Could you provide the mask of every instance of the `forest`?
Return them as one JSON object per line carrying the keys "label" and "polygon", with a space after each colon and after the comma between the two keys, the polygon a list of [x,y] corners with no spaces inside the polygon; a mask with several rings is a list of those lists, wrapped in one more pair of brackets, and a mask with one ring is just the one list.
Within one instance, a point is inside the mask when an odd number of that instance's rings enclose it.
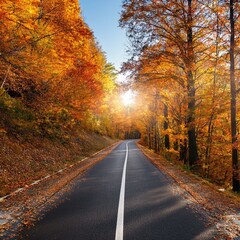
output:
{"label": "forest", "polygon": [[[237,0],[176,0],[172,1],[154,0],[124,0],[119,24],[126,32],[131,44],[128,49],[129,59],[122,67],[122,72],[129,74],[128,85],[120,85],[116,80],[118,73],[113,64],[109,63],[105,54],[96,40],[92,31],[84,21],[78,0],[55,0],[51,1],[39,0],[0,0],[0,19],[0,139],[0,167],[1,177],[0,184],[7,187],[0,192],[3,196],[16,186],[20,186],[30,179],[34,178],[49,163],[46,159],[43,164],[38,162],[37,167],[33,156],[30,164],[16,162],[26,160],[24,156],[12,159],[11,154],[17,146],[21,150],[35,138],[39,139],[36,146],[46,139],[52,143],[64,145],[68,148],[80,140],[82,149],[88,133],[100,137],[99,141],[105,137],[112,139],[137,138],[141,134],[141,143],[167,159],[211,181],[234,191],[240,191],[240,180],[238,151],[240,147],[238,141],[240,115],[239,111],[240,43],[239,4]],[[121,93],[128,88],[135,92],[135,102],[127,106],[122,104]],[[16,165],[24,167],[20,172]],[[57,165],[56,159],[50,163]],[[25,173],[33,169],[31,174]]]}
{"label": "forest", "polygon": [[[120,88],[116,82],[117,72],[112,64],[108,62],[102,49],[95,39],[94,34],[84,21],[78,1],[56,0],[50,2],[43,0],[0,0],[0,7],[0,117],[0,183],[1,187],[0,195],[4,195],[11,191],[43,176],[50,172],[58,170],[61,166],[76,160],[78,154],[83,155],[89,151],[98,150],[108,144],[111,138],[123,138],[125,133],[121,128],[124,124],[121,117],[125,107],[121,104]],[[71,161],[73,153],[76,159]]]}
{"label": "forest", "polygon": [[[1,80],[1,108],[8,114],[18,114],[20,118],[29,118],[34,125],[41,134],[59,134],[58,125],[62,128],[71,128],[79,124],[87,129],[111,135],[107,117],[106,112],[116,87],[116,71],[112,65],[106,61],[106,57],[98,44],[95,40],[93,34],[80,15],[79,1],[47,1],[32,1],[1,1]],[[17,129],[21,125],[18,121],[13,124]],[[101,120],[106,123],[100,124]]]}
{"label": "forest", "polygon": [[142,134],[142,141],[157,152],[162,152],[169,158],[178,160],[188,169],[192,170],[210,180],[233,188],[234,191],[239,191],[239,161],[238,156],[239,146],[238,142],[239,126],[239,73],[240,67],[239,36],[239,4],[237,0],[223,1],[215,0],[211,1],[179,0],[172,1],[127,0],[123,1],[123,8],[120,21],[120,25],[126,30],[131,43],[129,50],[131,57],[128,62],[123,65],[123,69],[131,74],[134,81],[133,85],[138,93],[138,109],[139,127]]}

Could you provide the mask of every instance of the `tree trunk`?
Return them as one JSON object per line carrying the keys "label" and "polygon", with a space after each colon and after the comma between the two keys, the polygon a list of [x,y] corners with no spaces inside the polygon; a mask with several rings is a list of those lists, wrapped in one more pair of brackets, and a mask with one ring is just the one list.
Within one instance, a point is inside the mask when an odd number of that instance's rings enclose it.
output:
{"label": "tree trunk", "polygon": [[151,149],[152,148],[151,141],[151,122],[148,127],[148,148]]}
{"label": "tree trunk", "polygon": [[194,57],[193,45],[193,41],[192,22],[193,24],[192,15],[192,0],[188,0],[188,28],[187,32],[188,50],[186,63],[187,71],[187,80],[188,102],[188,115],[187,119],[188,135],[188,143],[189,151],[188,162],[190,166],[194,165],[198,159],[197,146],[196,136],[195,117],[195,108],[196,104],[195,95],[195,83],[193,75]]}
{"label": "tree trunk", "polygon": [[184,162],[184,164],[187,164],[187,142],[185,138],[184,140],[180,140],[180,160]]}
{"label": "tree trunk", "polygon": [[238,153],[236,143],[237,145],[237,134],[236,113],[236,95],[235,74],[235,63],[234,59],[235,43],[235,31],[234,10],[234,0],[230,0],[229,6],[230,8],[230,24],[231,28],[230,43],[230,75],[231,95],[231,127],[232,147],[232,166],[233,170],[232,179],[233,191],[240,191],[239,168],[238,165]]}
{"label": "tree trunk", "polygon": [[[167,130],[168,128],[168,119],[167,121],[168,115],[168,107],[165,103],[164,106],[164,130]],[[165,134],[164,139],[165,148],[169,150],[170,148],[170,142],[169,135],[167,134]]]}
{"label": "tree trunk", "polygon": [[[211,156],[211,152],[212,144],[213,140],[212,140],[214,125],[214,121],[216,113],[215,105],[216,97],[216,92],[217,88],[216,87],[216,83],[218,76],[217,70],[218,66],[219,56],[219,36],[220,32],[219,19],[219,15],[217,10],[216,15],[216,38],[215,40],[216,44],[215,52],[216,58],[214,67],[213,84],[212,89],[213,89],[212,93],[211,112],[208,125],[208,129],[206,145],[205,160],[205,161],[207,165],[207,177],[209,177],[210,170]],[[218,4],[219,6],[219,1]]]}
{"label": "tree trunk", "polygon": [[10,71],[11,67],[11,65],[9,65],[9,66],[6,73],[3,81],[0,88],[3,89],[4,87],[4,85],[6,81]]}
{"label": "tree trunk", "polygon": [[157,122],[155,118],[154,131],[154,152],[157,152],[157,148],[158,140],[157,139],[158,135]]}

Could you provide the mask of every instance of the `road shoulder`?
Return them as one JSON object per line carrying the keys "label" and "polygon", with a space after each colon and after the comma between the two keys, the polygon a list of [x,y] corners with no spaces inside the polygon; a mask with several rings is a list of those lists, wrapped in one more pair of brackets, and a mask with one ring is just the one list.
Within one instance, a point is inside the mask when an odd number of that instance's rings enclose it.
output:
{"label": "road shoulder", "polygon": [[146,148],[139,144],[137,144],[145,156],[173,182],[174,188],[177,192],[181,194],[185,199],[189,200],[189,206],[194,209],[194,211],[200,212],[205,215],[209,220],[209,224],[215,225],[220,235],[222,235],[223,239],[235,239],[240,236],[240,207],[239,198],[228,192],[221,192],[221,189],[215,185],[208,182],[174,165],[170,162],[165,159],[161,156]]}

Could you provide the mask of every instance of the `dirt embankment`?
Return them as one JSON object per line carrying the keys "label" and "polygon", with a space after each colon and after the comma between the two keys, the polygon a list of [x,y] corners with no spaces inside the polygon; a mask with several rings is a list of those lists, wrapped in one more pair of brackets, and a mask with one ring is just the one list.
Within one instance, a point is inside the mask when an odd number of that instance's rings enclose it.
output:
{"label": "dirt embankment", "polygon": [[66,141],[44,137],[34,136],[10,136],[3,132],[0,133],[0,197],[4,196],[14,191],[48,175],[50,175],[78,161],[107,146],[112,144],[115,140],[93,133],[82,131],[80,134],[73,136]]}

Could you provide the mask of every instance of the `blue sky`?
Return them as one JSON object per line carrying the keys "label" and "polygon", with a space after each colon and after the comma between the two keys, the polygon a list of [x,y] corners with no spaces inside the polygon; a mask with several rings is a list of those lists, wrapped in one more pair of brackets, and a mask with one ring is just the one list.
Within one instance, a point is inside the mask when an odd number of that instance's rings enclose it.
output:
{"label": "blue sky", "polygon": [[126,47],[127,49],[127,39],[125,35],[125,31],[118,26],[118,21],[120,16],[122,0],[79,0],[83,17],[85,21],[92,30],[96,38],[103,50],[106,54],[108,62],[112,62],[119,71],[122,62],[127,60]]}

